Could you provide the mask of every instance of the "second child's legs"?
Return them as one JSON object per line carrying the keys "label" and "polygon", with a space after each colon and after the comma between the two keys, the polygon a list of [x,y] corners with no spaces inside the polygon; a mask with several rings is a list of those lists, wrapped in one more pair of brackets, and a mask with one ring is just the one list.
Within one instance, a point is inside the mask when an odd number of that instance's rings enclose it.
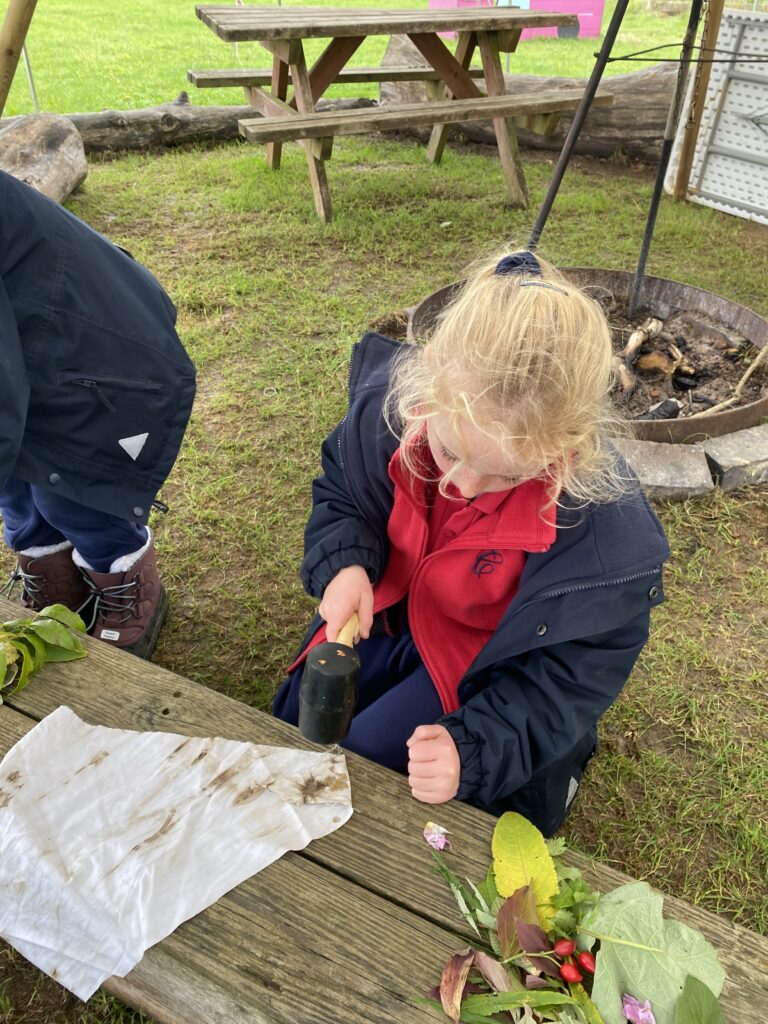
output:
{"label": "second child's legs", "polygon": [[[341,746],[397,771],[406,772],[408,763],[407,741],[418,725],[434,723],[443,713],[441,701],[409,633],[405,630],[400,637],[374,636],[360,642],[357,647],[361,662],[356,710],[349,733]],[[276,696],[273,705],[273,714],[283,720],[297,725],[298,719],[300,681],[303,669],[300,665],[285,681]]]}
{"label": "second child's legs", "polygon": [[167,610],[167,597],[157,574],[154,547],[147,527],[78,504],[51,491],[11,479],[0,493],[0,505],[6,542],[17,554],[18,564],[14,577],[24,583],[22,603],[36,611],[50,603],[62,603],[83,614],[90,631],[99,638],[141,657],[150,657]]}

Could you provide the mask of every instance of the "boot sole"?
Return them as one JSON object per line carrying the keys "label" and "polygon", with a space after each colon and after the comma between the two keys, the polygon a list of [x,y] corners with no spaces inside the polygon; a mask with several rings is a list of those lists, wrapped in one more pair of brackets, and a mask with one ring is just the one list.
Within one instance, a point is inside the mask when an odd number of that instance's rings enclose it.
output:
{"label": "boot sole", "polygon": [[168,611],[168,599],[165,588],[161,586],[160,596],[153,616],[141,638],[133,645],[117,648],[147,661],[154,652],[159,634],[166,619]]}

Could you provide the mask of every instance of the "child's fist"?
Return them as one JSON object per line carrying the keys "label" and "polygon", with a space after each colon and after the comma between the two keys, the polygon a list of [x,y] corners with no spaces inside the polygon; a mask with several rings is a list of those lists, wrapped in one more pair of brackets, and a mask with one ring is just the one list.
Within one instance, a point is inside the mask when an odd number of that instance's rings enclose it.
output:
{"label": "child's fist", "polygon": [[455,797],[459,787],[461,763],[456,746],[448,730],[439,725],[422,725],[417,728],[407,742],[409,750],[408,778],[414,798],[423,802],[434,803],[443,803]]}
{"label": "child's fist", "polygon": [[360,639],[368,638],[373,621],[373,589],[365,569],[360,566],[351,566],[341,570],[326,587],[318,611],[327,623],[326,635],[328,640],[333,642],[341,629],[354,612],[358,614]]}

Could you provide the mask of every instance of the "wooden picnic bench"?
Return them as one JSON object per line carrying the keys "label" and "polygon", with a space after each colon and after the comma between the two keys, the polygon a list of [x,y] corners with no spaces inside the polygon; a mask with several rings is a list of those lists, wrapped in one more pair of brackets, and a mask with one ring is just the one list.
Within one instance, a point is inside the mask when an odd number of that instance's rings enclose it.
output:
{"label": "wooden picnic bench", "polygon": [[[581,97],[581,89],[550,90],[533,100],[507,95],[499,53],[513,51],[524,28],[577,24],[575,16],[505,7],[444,10],[372,10],[352,8],[271,8],[242,5],[224,6],[196,6],[197,16],[226,42],[257,41],[273,54],[273,68],[236,71],[189,71],[189,79],[201,88],[241,84],[248,102],[261,117],[239,121],[241,132],[248,141],[267,144],[267,165],[278,169],[283,141],[297,141],[305,149],[317,214],[327,223],[331,218],[331,202],[324,162],[331,156],[334,136],[433,124],[427,155],[431,161],[439,164],[450,124],[470,120],[492,120],[503,172],[513,207],[526,208],[529,199],[512,121],[538,132],[552,132],[562,111],[575,109]],[[401,81],[424,80],[429,84],[430,104],[395,104],[377,109],[318,112],[314,105],[332,83],[355,81]],[[345,66],[368,35],[407,34],[430,67],[353,68]],[[331,36],[331,41],[311,69],[307,69],[303,40]],[[439,37],[439,32],[458,32],[455,56]],[[482,70],[470,67],[476,48],[481,54]],[[613,98],[604,91],[595,100],[608,105]],[[293,97],[288,99],[288,86],[293,85]],[[476,81],[482,76],[484,90]]]}
{"label": "wooden picnic bench", "polygon": [[[450,830],[454,849],[449,859],[459,875],[476,881],[484,877],[489,861],[494,818],[456,801],[437,807],[415,802],[404,777],[355,755],[347,754],[355,814],[342,828],[298,853],[289,853],[240,885],[146,952],[140,963],[124,978],[112,977],[103,988],[162,1024],[415,1024],[447,1021],[441,1014],[415,1002],[438,982],[442,965],[452,953],[474,941],[445,883],[436,876],[421,832],[430,817]],[[0,757],[37,722],[63,704],[89,723],[124,729],[149,730],[311,748],[295,729],[227,696],[88,638],[86,660],[46,665],[24,690],[0,706]],[[764,1019],[766,1007],[764,980],[768,957],[768,940],[724,919],[667,896],[664,912],[702,931],[717,949],[728,976],[721,1000],[728,1024]],[[572,852],[569,856],[595,888],[605,892],[631,879]],[[18,607],[0,599],[2,619],[18,616]]]}

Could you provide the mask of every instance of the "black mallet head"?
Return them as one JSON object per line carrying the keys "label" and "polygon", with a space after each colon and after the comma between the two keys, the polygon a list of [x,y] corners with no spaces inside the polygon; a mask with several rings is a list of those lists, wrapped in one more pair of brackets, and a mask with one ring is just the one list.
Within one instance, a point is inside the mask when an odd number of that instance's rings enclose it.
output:
{"label": "black mallet head", "polygon": [[357,616],[350,632],[348,623],[338,636],[350,642],[324,642],[312,649],[307,656],[301,681],[299,697],[299,728],[304,738],[320,744],[329,745],[340,743],[348,733],[356,705],[358,679],[361,663],[358,654],[350,644],[357,628]]}

